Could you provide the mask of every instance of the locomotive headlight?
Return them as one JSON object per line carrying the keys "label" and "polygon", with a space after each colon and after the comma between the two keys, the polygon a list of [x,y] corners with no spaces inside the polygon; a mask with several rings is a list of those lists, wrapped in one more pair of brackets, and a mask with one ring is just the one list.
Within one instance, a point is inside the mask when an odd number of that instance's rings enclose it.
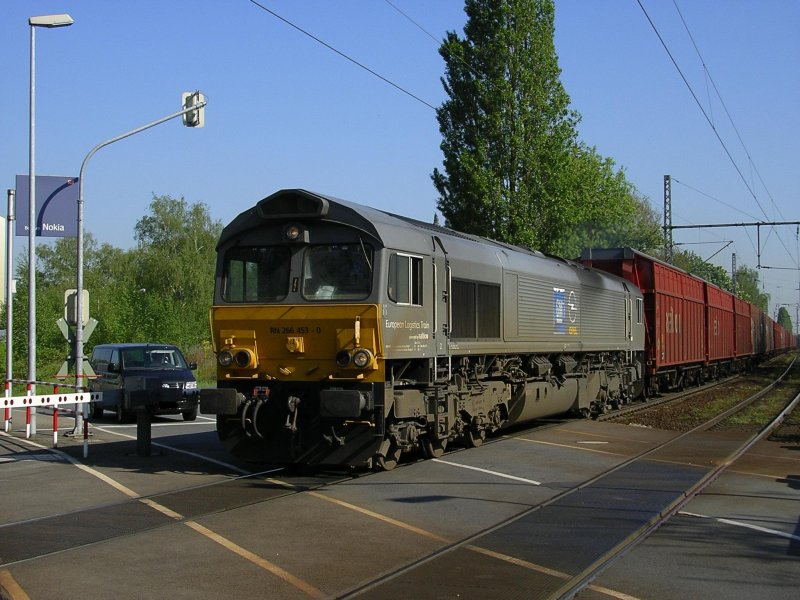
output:
{"label": "locomotive headlight", "polygon": [[371,364],[372,360],[372,355],[369,350],[365,349],[358,349],[353,355],[353,364],[358,368],[364,368]]}
{"label": "locomotive headlight", "polygon": [[295,242],[301,240],[304,231],[302,227],[295,224],[291,224],[286,226],[284,230],[284,234],[286,238],[289,242]]}
{"label": "locomotive headlight", "polygon": [[233,358],[236,364],[240,368],[246,368],[252,366],[253,360],[253,354],[248,350],[243,350],[238,351]]}
{"label": "locomotive headlight", "polygon": [[219,353],[218,357],[218,361],[221,366],[226,367],[230,366],[233,361],[233,355],[228,351],[226,350]]}
{"label": "locomotive headlight", "polygon": [[337,352],[335,359],[337,365],[341,368],[346,368],[350,364],[351,358],[350,352],[346,350],[341,350]]}

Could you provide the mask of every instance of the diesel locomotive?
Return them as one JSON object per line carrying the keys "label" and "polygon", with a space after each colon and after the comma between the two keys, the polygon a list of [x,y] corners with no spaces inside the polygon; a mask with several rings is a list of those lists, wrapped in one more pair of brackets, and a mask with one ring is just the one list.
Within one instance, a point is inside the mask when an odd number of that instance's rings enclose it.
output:
{"label": "diesel locomotive", "polygon": [[428,457],[438,457],[450,442],[479,446],[487,434],[526,421],[568,412],[589,416],[643,394],[645,373],[644,297],[635,284],[623,278],[587,266],[300,189],[290,189],[271,194],[226,225],[218,243],[214,299],[210,314],[214,348],[218,363],[217,388],[200,390],[201,413],[216,414],[218,436],[233,454],[246,459],[283,464],[393,468],[404,453],[419,452]]}

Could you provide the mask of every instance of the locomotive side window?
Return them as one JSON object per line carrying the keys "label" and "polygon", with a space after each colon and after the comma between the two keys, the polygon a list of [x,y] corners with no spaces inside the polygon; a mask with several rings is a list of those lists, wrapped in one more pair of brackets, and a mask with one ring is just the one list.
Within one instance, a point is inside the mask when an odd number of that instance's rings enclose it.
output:
{"label": "locomotive side window", "polygon": [[422,305],[422,258],[399,253],[390,255],[389,264],[388,286],[387,291],[391,300],[399,304]]}
{"label": "locomotive side window", "polygon": [[307,300],[362,300],[370,294],[372,282],[373,251],[371,246],[362,243],[334,244],[308,247],[305,252],[303,264],[303,276],[302,295]]}
{"label": "locomotive side window", "polygon": [[452,310],[452,337],[456,339],[500,339],[500,286],[492,284],[479,283],[454,279],[452,283],[452,295],[453,299]]}
{"label": "locomotive side window", "polygon": [[287,294],[289,286],[290,254],[288,247],[269,247],[233,248],[226,254],[224,267],[223,298],[229,302],[266,302],[282,300]]}
{"label": "locomotive side window", "polygon": [[636,323],[640,325],[643,323],[643,299],[637,297],[636,306]]}

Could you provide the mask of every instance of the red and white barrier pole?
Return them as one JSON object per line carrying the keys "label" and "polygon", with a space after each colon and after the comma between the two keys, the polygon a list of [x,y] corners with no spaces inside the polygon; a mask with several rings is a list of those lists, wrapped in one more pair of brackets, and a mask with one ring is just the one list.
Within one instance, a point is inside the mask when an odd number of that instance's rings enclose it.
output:
{"label": "red and white barrier pole", "polygon": [[[31,415],[32,409],[29,404],[26,409],[26,439],[29,439],[31,435]],[[30,398],[32,395],[31,385],[29,382],[27,385],[27,396]]]}
{"label": "red and white barrier pole", "polygon": [[[10,430],[11,410],[7,405],[4,410],[4,431],[7,432]],[[11,396],[10,382],[7,380],[5,383],[5,397],[8,398]]]}

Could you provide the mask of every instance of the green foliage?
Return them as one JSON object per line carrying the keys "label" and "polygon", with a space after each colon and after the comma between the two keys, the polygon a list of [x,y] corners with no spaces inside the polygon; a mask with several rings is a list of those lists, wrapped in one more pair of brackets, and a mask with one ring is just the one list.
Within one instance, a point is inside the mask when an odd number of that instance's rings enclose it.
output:
{"label": "green foliage", "polygon": [[758,306],[763,312],[768,313],[768,307],[770,299],[770,295],[759,290],[759,280],[757,271],[745,266],[737,268],[736,275],[737,284],[736,287],[736,294],[741,298],[749,302]]}
{"label": "green foliage", "polygon": [[708,263],[695,253],[688,251],[675,251],[673,263],[674,265],[723,289],[732,292],[733,288],[731,277],[725,269],[719,266]]}
{"label": "green foliage", "polygon": [[779,309],[777,322],[782,326],[789,332],[793,332],[793,325],[791,317],[786,307],[782,306]]}
{"label": "green foliage", "polygon": [[[213,296],[216,243],[223,225],[211,219],[205,205],[165,196],[154,196],[147,214],[135,225],[137,248],[122,250],[107,244],[98,244],[93,236],[87,233],[84,238],[84,288],[90,291],[89,314],[100,322],[85,347],[86,355],[95,344],[110,342],[160,342],[177,344],[204,369],[211,353],[208,312]],[[68,353],[67,343],[56,326],[56,321],[64,315],[64,291],[76,287],[76,265],[77,241],[73,238],[60,238],[55,243],[37,245],[37,371],[41,378],[52,378]],[[13,308],[14,316],[13,345],[15,376],[21,378],[27,376],[28,334],[28,266],[26,257],[21,257],[16,273],[18,283]]]}
{"label": "green foliage", "polygon": [[661,215],[656,212],[644,197],[634,192],[633,201],[633,211],[629,214],[616,216],[603,223],[591,221],[578,224],[565,233],[560,240],[561,248],[555,253],[567,257],[578,257],[584,248],[607,248],[629,246],[655,257],[663,251],[664,241],[661,223]]}
{"label": "green foliage", "polygon": [[601,157],[596,150],[578,142],[576,128],[581,116],[569,108],[570,99],[560,82],[560,72],[554,46],[554,6],[552,0],[466,0],[465,10],[468,16],[464,39],[450,31],[439,50],[446,63],[446,77],[441,81],[449,97],[437,111],[442,139],[444,173],[435,168],[432,178],[440,197],[437,205],[451,228],[552,252],[569,253],[576,244],[563,239],[575,229],[593,223],[595,231],[616,226],[620,232],[636,209],[632,189],[621,171],[615,171],[613,160]]}

